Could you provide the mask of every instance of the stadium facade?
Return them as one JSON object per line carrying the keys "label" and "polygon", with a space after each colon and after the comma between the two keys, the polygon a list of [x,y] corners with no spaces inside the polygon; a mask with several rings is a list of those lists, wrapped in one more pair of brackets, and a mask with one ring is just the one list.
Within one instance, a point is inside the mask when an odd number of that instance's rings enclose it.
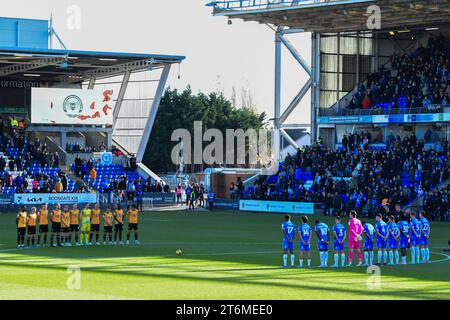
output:
{"label": "stadium facade", "polygon": [[[403,137],[414,132],[421,139],[429,129],[436,138],[450,138],[450,109],[445,106],[429,104],[425,107],[407,107],[401,97],[393,103],[381,103],[371,108],[349,108],[360,85],[367,85],[367,76],[384,70],[392,70],[391,57],[394,53],[411,54],[421,47],[425,47],[431,37],[450,36],[450,5],[449,1],[363,0],[230,0],[209,3],[215,16],[224,16],[230,19],[241,19],[267,25],[274,30],[275,42],[275,74],[274,128],[279,138],[273,144],[273,157],[280,160],[280,145],[279,140],[283,139],[295,147],[299,147],[284,129],[293,126],[286,124],[287,120],[309,91],[311,92],[311,138],[314,142],[320,137],[328,147],[334,148],[341,142],[344,134],[364,131],[381,138],[379,142],[384,143],[391,135]],[[282,48],[286,49],[299,64],[309,77],[288,106],[282,108],[281,97],[283,92],[282,63]],[[289,39],[290,35],[307,32],[311,34],[312,61],[306,61],[297,50],[298,45]]]}
{"label": "stadium facade", "polygon": [[[52,150],[59,153],[63,163],[69,166],[74,161],[66,151],[66,145],[72,142],[94,146],[104,143],[109,151],[114,146],[127,156],[136,155],[141,176],[160,178],[142,164],[145,151],[169,74],[173,65],[181,63],[186,57],[157,54],[109,52],[69,50],[53,28],[52,20],[39,20],[15,18],[0,18],[0,113],[8,117],[13,116],[19,119],[26,119],[29,124],[28,131],[33,132],[34,137],[46,142]],[[36,101],[33,89],[52,89],[90,91],[85,89],[97,90],[112,93],[99,103],[112,99],[104,115],[111,109],[111,119],[107,121],[94,121],[83,123],[78,116],[71,122],[51,118],[51,114],[58,111],[52,100],[50,107],[41,101]],[[73,101],[68,100],[68,105],[74,108],[81,100],[73,97]],[[49,121],[43,121],[42,115],[46,115]],[[92,118],[89,114],[84,118]]]}

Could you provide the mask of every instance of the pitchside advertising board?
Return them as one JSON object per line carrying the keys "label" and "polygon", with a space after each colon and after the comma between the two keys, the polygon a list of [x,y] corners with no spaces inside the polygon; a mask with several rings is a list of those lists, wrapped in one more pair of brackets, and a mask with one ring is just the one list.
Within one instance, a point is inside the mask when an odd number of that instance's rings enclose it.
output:
{"label": "pitchside advertising board", "polygon": [[76,125],[113,125],[113,114],[116,97],[114,91],[109,89],[103,90],[60,89],[58,88],[32,88],[31,95],[31,123],[36,124]]}
{"label": "pitchside advertising board", "polygon": [[69,204],[82,204],[86,203],[93,204],[97,203],[98,199],[97,193],[90,193],[68,194],[41,194],[38,193],[34,194],[14,194],[14,204],[19,205],[28,205],[51,204],[62,204],[60,205]]}
{"label": "pitchside advertising board", "polygon": [[268,201],[246,200],[239,200],[239,211],[248,211],[270,213],[276,213],[297,214],[314,215],[314,203],[288,202]]}

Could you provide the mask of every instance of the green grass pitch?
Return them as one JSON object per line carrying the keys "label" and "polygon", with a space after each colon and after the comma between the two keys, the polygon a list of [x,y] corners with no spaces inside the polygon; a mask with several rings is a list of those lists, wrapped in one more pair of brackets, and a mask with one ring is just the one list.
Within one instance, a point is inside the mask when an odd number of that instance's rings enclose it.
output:
{"label": "green grass pitch", "polygon": [[[281,225],[283,216],[232,212],[216,212],[212,213],[179,211],[175,212],[147,212],[140,216],[140,235],[141,245],[30,249],[16,250],[15,214],[0,214],[0,299],[208,299],[397,299],[450,299],[450,271],[448,257],[443,251],[450,237],[450,224],[436,223],[431,224],[431,263],[427,265],[381,267],[381,288],[375,290],[366,284],[372,279],[365,268],[325,269],[281,269]],[[69,266],[80,267],[81,282],[80,290],[70,290],[67,286]],[[317,251],[313,250],[313,267],[319,264]],[[182,249],[183,256],[175,256],[176,249]],[[333,221],[325,219],[331,226]],[[299,216],[293,221],[299,223]]]}

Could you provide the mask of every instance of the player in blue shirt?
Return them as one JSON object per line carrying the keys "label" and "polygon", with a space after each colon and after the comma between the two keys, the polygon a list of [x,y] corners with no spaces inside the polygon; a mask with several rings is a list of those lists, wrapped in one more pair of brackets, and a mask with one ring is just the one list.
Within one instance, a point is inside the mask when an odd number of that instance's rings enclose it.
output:
{"label": "player in blue shirt", "polygon": [[429,222],[426,218],[426,213],[422,210],[419,214],[419,221],[421,222],[422,230],[420,242],[421,248],[422,259],[422,263],[429,263],[429,259],[430,253],[428,245],[428,241],[430,233],[430,226]]}
{"label": "player in blue shirt", "polygon": [[377,256],[377,265],[381,265],[382,257],[383,259],[383,264],[386,265],[387,263],[387,250],[386,252],[387,242],[388,233],[387,230],[387,225],[382,219],[382,214],[378,213],[376,216],[375,231],[376,229],[376,243],[378,251]]}
{"label": "player in blue shirt", "polygon": [[400,235],[400,231],[397,224],[395,222],[395,218],[392,214],[389,218],[388,229],[388,241],[389,255],[390,265],[394,265],[394,253],[395,255],[395,260],[396,264],[400,264],[400,259],[398,249],[398,243]]}
{"label": "player in blue shirt", "polygon": [[304,252],[306,252],[308,256],[307,264],[309,269],[311,266],[311,249],[312,229],[308,224],[308,217],[303,215],[302,220],[302,224],[298,227],[299,245],[299,256],[300,254],[299,263],[299,268],[303,268],[303,256]]}
{"label": "player in blue shirt", "polygon": [[293,268],[295,263],[294,247],[294,243],[296,227],[294,223],[290,221],[292,220],[291,219],[290,215],[285,215],[285,221],[282,225],[283,243],[282,242],[283,250],[283,267],[287,269],[288,256],[288,252],[290,253],[291,257],[291,268]]}
{"label": "player in blue shirt", "polygon": [[401,220],[398,224],[398,227],[400,232],[399,245],[401,251],[402,261],[403,266],[407,263],[406,259],[407,247],[408,249],[409,235],[410,227],[406,217],[404,215]]}
{"label": "player in blue shirt", "polygon": [[373,253],[374,248],[375,234],[375,228],[369,223],[367,223],[364,219],[362,222],[363,226],[364,240],[364,254],[365,266],[373,265],[374,251]]}
{"label": "player in blue shirt", "polygon": [[340,254],[341,258],[342,267],[345,267],[345,262],[344,243],[346,239],[347,234],[345,226],[341,224],[341,220],[340,216],[336,216],[335,219],[335,224],[333,228],[334,238],[333,248],[334,250],[334,264],[335,265],[331,266],[336,268],[339,267],[339,256]]}
{"label": "player in blue shirt", "polygon": [[416,213],[412,212],[411,211],[410,218],[410,235],[409,239],[410,239],[411,260],[411,264],[420,263],[420,239],[422,232],[422,228],[421,223],[416,217]]}
{"label": "player in blue shirt", "polygon": [[320,257],[320,262],[321,262],[319,267],[323,268],[324,267],[328,267],[328,252],[329,236],[330,230],[328,226],[324,223],[319,220],[316,220],[316,222],[315,231],[318,238],[318,241],[317,246],[319,251]]}

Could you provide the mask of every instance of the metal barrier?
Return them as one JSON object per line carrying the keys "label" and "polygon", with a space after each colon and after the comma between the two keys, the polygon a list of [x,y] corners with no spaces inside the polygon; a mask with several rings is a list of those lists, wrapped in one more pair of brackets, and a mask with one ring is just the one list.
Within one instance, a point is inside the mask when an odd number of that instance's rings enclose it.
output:
{"label": "metal barrier", "polygon": [[341,0],[230,0],[226,1],[214,1],[206,5],[213,7],[215,12],[216,11],[230,10],[237,11],[241,11],[263,9],[268,9],[282,7],[298,6],[299,7],[306,5],[318,4],[331,5],[336,1],[345,2]]}
{"label": "metal barrier", "polygon": [[441,105],[431,105],[427,108],[385,108],[381,107],[373,109],[348,109],[344,108],[337,110],[334,108],[325,109],[323,108],[319,110],[319,116],[358,116],[381,115],[409,114],[429,114],[442,113],[448,110]]}

